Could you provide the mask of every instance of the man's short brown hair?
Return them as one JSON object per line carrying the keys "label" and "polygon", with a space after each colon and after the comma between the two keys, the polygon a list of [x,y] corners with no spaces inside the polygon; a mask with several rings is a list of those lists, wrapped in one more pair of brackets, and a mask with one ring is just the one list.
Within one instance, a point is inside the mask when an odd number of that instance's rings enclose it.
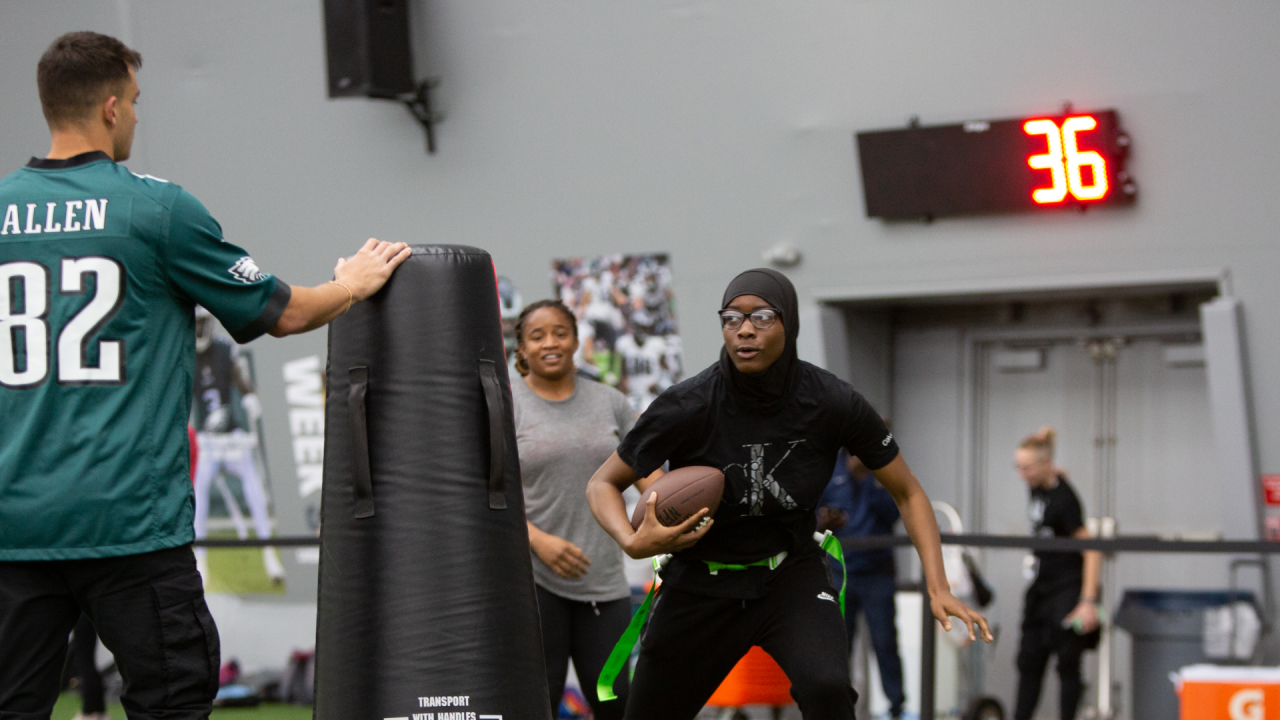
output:
{"label": "man's short brown hair", "polygon": [[72,32],[61,36],[50,45],[38,62],[37,81],[43,112],[50,127],[55,128],[78,123],[88,118],[93,109],[113,93],[118,93],[122,84],[128,80],[130,68],[139,69],[143,61],[140,54],[113,37],[91,32]]}

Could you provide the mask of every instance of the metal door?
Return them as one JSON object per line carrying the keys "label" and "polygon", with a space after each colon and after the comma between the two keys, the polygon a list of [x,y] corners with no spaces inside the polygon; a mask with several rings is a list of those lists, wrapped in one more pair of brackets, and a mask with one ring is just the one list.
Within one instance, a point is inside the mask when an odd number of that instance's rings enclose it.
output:
{"label": "metal door", "polygon": [[[1120,533],[1201,536],[1214,534],[1221,514],[1212,486],[1214,458],[1204,361],[1177,349],[1191,347],[1183,337],[1173,344],[1168,336],[1133,334],[1017,341],[978,340],[973,343],[973,479],[970,513],[976,531],[1003,534],[1028,534],[1030,527],[1027,511],[1028,491],[1013,466],[1013,453],[1021,439],[1047,424],[1059,431],[1055,463],[1063,469],[1084,505],[1086,518],[1113,518]],[[1022,551],[986,551],[984,566],[1001,597],[994,618],[1005,631],[986,674],[986,691],[1013,702],[1017,680],[1015,665],[1025,580]],[[1174,585],[1197,587],[1222,584],[1222,572],[1208,559],[1130,554],[1107,564],[1103,574],[1103,606],[1113,609],[1124,588]],[[1057,718],[1057,681],[1051,665],[1046,677],[1036,717]],[[1116,681],[1128,677],[1128,640],[1120,634],[1110,654]],[[1096,680],[1101,649],[1086,660],[1086,681]],[[1098,687],[1088,688],[1081,708],[1098,707]],[[1102,705],[1123,710],[1129,703],[1102,692]]]}

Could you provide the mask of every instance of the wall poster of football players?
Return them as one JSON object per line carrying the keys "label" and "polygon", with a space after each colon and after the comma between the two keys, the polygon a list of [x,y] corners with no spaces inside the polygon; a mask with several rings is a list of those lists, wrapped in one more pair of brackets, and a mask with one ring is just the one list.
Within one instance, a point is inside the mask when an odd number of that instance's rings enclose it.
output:
{"label": "wall poster of football players", "polygon": [[[261,405],[255,390],[255,373],[251,351],[241,348],[204,308],[196,307],[196,353],[191,422],[196,447],[193,480],[195,495],[195,537],[249,537],[250,528],[259,539],[273,536],[274,520],[261,431]],[[197,548],[197,563],[208,591],[238,593],[284,593],[285,572],[276,547],[210,550]]]}
{"label": "wall poster of football players", "polygon": [[676,322],[669,260],[665,254],[611,255],[553,261],[553,290],[561,300],[573,310],[578,320],[579,349],[575,359],[579,372],[616,387],[625,394],[638,412],[643,412],[658,394],[680,380],[683,374],[682,348]]}

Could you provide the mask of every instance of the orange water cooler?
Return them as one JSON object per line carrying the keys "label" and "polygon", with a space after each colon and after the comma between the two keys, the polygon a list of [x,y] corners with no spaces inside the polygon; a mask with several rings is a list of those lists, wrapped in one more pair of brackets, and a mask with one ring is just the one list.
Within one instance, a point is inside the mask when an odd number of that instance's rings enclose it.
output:
{"label": "orange water cooler", "polygon": [[1195,665],[1182,668],[1173,678],[1180,700],[1180,720],[1264,720],[1268,718],[1280,718],[1280,667],[1236,667],[1205,665]]}

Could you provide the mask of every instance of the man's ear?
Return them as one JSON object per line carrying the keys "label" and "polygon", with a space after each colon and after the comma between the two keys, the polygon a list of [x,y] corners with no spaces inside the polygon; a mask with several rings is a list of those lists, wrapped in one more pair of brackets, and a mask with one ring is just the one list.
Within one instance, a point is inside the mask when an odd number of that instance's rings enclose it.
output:
{"label": "man's ear", "polygon": [[112,95],[105,101],[101,107],[102,120],[110,127],[114,127],[117,121],[117,108],[119,100],[118,96]]}

